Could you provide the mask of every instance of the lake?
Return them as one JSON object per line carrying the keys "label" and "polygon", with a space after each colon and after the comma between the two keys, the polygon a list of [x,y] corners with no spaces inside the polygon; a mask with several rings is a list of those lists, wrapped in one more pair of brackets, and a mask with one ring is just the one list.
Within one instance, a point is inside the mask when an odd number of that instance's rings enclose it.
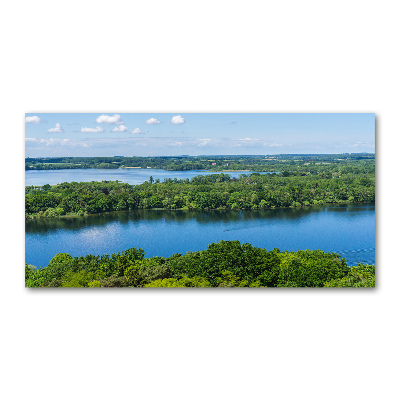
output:
{"label": "lake", "polygon": [[[308,249],[318,249],[340,253],[348,261],[348,265],[355,265],[359,262],[375,264],[375,204],[352,204],[347,205],[319,206],[289,209],[196,212],[190,211],[142,210],[114,212],[75,218],[46,219],[26,221],[26,263],[38,266],[46,266],[52,257],[61,252],[68,253],[72,256],[111,254],[133,247],[139,247],[145,250],[146,257],[159,256],[167,257],[173,254],[206,249],[208,244],[225,240],[236,240],[269,250],[276,249],[294,251]],[[150,172],[155,177],[154,170]]]}
{"label": "lake", "polygon": [[[203,170],[177,171],[168,171],[160,169],[119,168],[121,169],[72,169],[50,170],[39,170],[25,171],[25,186],[42,186],[46,184],[54,185],[65,182],[81,182],[100,181],[104,180],[113,181],[117,180],[134,185],[142,183],[147,180],[153,175],[154,180],[159,179],[162,183],[165,178],[190,179],[194,176],[212,174],[219,174],[222,172],[211,172]],[[251,173],[251,171],[226,172],[233,177],[239,177],[239,175]]]}

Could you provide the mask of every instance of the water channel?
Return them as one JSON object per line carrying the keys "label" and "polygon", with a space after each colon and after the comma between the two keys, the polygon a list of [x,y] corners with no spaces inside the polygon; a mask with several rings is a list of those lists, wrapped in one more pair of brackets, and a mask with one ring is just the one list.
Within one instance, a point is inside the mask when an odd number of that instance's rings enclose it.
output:
{"label": "water channel", "polygon": [[72,218],[45,219],[26,221],[26,263],[38,266],[46,266],[52,257],[61,252],[68,253],[72,256],[111,254],[135,247],[145,249],[146,257],[159,256],[168,257],[175,253],[183,253],[206,249],[208,244],[224,240],[237,240],[270,250],[277,247],[281,250],[296,251],[300,249],[318,249],[340,253],[348,261],[348,265],[355,265],[359,262],[375,264],[375,204],[352,204],[350,205],[316,206],[292,209],[225,211],[210,211],[206,212],[149,210],[122,211]]}

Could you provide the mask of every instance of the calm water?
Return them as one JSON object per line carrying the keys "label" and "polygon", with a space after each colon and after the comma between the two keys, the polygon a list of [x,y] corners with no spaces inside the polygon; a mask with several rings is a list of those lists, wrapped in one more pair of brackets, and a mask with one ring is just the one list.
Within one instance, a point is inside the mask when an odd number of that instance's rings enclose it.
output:
{"label": "calm water", "polygon": [[[47,184],[53,185],[65,182],[81,182],[100,181],[104,180],[113,181],[119,180],[125,183],[134,184],[140,184],[147,180],[153,175],[154,180],[159,179],[162,183],[165,178],[190,179],[195,176],[199,175],[214,174],[219,174],[222,172],[210,172],[202,170],[180,171],[168,171],[160,169],[142,169],[130,168],[124,169],[79,169],[47,170],[25,171],[25,186],[41,186]],[[233,177],[238,177],[242,174],[248,174],[249,172],[237,171],[228,173]]]}
{"label": "calm water", "polygon": [[296,251],[300,249],[318,249],[337,252],[347,259],[349,265],[355,265],[359,262],[375,263],[375,204],[370,204],[356,205],[323,206],[295,209],[281,209],[277,210],[208,212],[172,211],[144,210],[116,212],[77,218],[47,219],[26,222],[26,263],[38,266],[46,266],[52,257],[59,252],[69,253],[71,256],[111,254],[125,250],[131,247],[139,247],[144,249],[147,257],[158,256],[167,257],[177,252],[182,253],[206,249],[208,244],[222,240],[237,240],[270,250],[276,247],[282,250]]}

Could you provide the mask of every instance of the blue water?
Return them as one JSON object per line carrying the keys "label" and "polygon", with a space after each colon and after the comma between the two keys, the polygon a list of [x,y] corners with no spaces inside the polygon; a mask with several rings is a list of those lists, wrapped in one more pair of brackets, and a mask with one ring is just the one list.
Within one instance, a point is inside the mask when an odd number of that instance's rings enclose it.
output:
{"label": "blue water", "polygon": [[206,249],[208,244],[222,240],[236,240],[269,250],[276,248],[283,250],[294,251],[308,249],[318,249],[339,253],[346,259],[349,265],[355,265],[359,262],[375,264],[375,205],[371,204],[353,205],[319,206],[297,209],[286,209],[250,211],[216,211],[206,212],[143,210],[115,212],[76,218],[48,219],[26,221],[26,263],[38,266],[46,266],[52,257],[61,252],[68,253],[72,256],[111,254],[125,250],[131,247],[139,247],[145,249],[146,257],[159,256],[168,257],[175,253],[183,253]]}
{"label": "blue water", "polygon": [[[153,169],[122,168],[118,169],[73,169],[51,170],[39,170],[25,171],[25,186],[41,186],[47,184],[53,185],[65,182],[83,182],[100,181],[104,180],[113,181],[119,180],[125,183],[134,184],[140,184],[147,180],[152,176],[154,180],[159,179],[162,183],[165,178],[190,179],[195,176],[210,174],[219,174],[222,172],[210,172],[202,170],[178,171],[168,171],[160,169]],[[234,171],[236,172],[226,172],[233,177],[238,177],[242,174],[247,174],[252,172]]]}

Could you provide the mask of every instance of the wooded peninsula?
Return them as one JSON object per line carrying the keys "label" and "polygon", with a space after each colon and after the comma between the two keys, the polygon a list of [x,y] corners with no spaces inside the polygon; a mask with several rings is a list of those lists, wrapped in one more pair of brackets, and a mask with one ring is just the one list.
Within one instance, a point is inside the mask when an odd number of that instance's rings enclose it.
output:
{"label": "wooded peninsula", "polygon": [[[375,201],[375,157],[369,154],[363,155],[314,156],[299,156],[280,160],[266,160],[260,164],[255,164],[261,157],[241,157],[254,163],[240,164],[241,169],[246,168],[251,172],[241,174],[238,178],[231,177],[229,173],[207,174],[185,179],[153,179],[149,169],[149,180],[139,185],[132,185],[116,181],[62,183],[57,185],[29,186],[25,187],[25,219],[42,218],[49,218],[61,216],[79,216],[103,212],[138,209],[154,209],[215,210],[263,209],[341,203],[362,203]],[[187,160],[183,159],[179,164],[182,169]],[[240,165],[236,163],[225,167],[233,168]],[[270,172],[265,175],[259,172]]]}

